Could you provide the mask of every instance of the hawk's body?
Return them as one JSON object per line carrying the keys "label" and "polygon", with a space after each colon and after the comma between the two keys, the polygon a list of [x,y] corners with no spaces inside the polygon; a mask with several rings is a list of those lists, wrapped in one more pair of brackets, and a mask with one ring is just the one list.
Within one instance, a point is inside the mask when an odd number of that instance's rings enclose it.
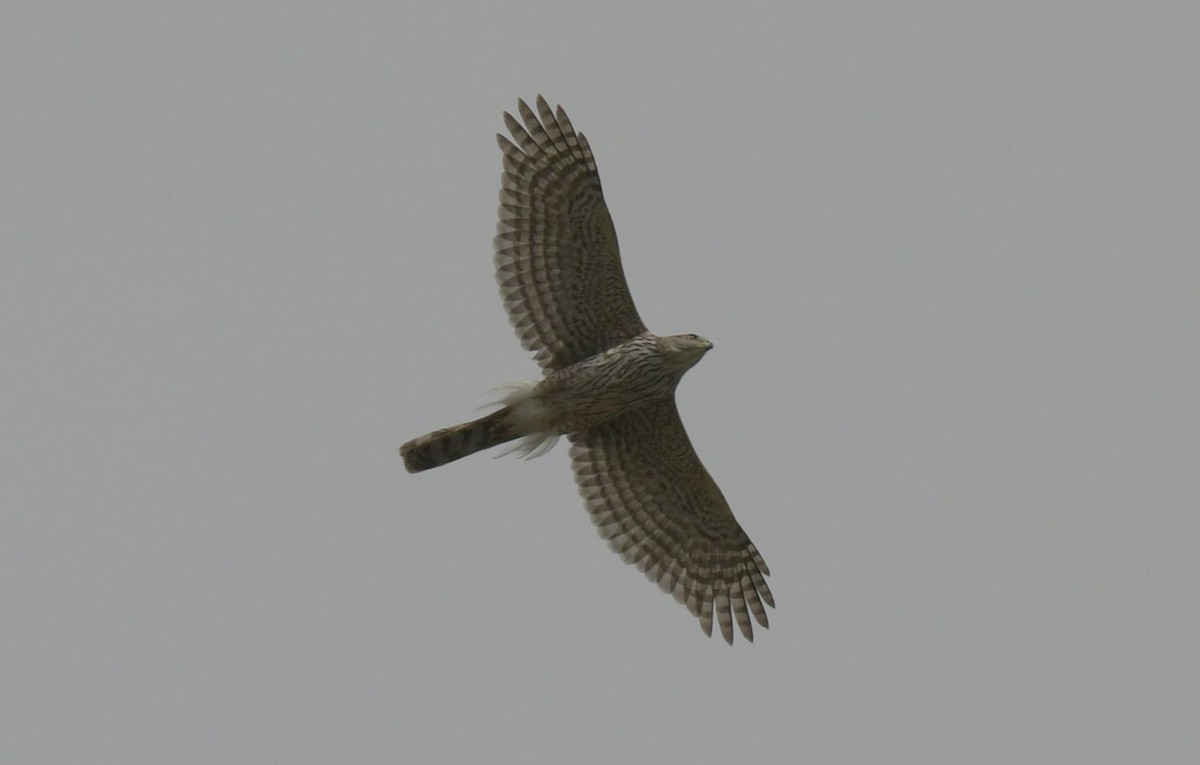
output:
{"label": "hawk's body", "polygon": [[572,127],[561,107],[555,113],[540,96],[537,115],[522,101],[517,104],[524,124],[505,113],[505,121],[515,143],[499,135],[504,157],[498,231],[495,241],[497,277],[506,309],[523,345],[535,354],[545,373],[542,380],[516,389],[504,399],[502,408],[476,421],[429,433],[400,447],[407,469],[416,473],[520,437],[527,440],[518,448],[529,454],[548,448],[559,435],[568,435],[576,479],[594,522],[613,548],[688,607],[710,635],[715,610],[724,638],[732,644],[734,617],[745,638],[753,640],[750,615],[766,627],[765,604],[775,605],[765,579],[768,568],[733,516],[724,497],[693,451],[675,407],[674,391],[683,374],[713,346],[696,335],[656,336],[646,329],[635,310],[621,267],[615,234],[588,143]]}

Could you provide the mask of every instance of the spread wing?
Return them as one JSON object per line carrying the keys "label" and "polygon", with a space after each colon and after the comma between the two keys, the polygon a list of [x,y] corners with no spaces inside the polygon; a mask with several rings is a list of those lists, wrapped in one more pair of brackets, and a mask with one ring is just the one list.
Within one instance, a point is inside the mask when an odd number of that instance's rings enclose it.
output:
{"label": "spread wing", "polygon": [[769,626],[764,603],[774,608],[773,597],[764,578],[770,573],[760,554],[735,519],[723,495],[694,452],[672,398],[622,414],[598,427],[572,434],[571,458],[576,480],[592,519],[613,550],[645,573],[698,617],[706,634],[711,635],[714,609],[724,639],[732,645],[734,618],[746,640],[753,640],[751,613],[762,627]]}
{"label": "spread wing", "polygon": [[548,371],[563,368],[645,331],[628,290],[619,257],[616,234],[603,197],[593,155],[584,136],[575,131],[561,106],[554,112],[540,95],[536,102],[537,114],[523,101],[517,102],[521,122],[506,112],[503,118],[513,140],[497,135],[503,157],[498,226],[494,241],[497,278],[506,310],[523,346],[534,353],[539,364]]}

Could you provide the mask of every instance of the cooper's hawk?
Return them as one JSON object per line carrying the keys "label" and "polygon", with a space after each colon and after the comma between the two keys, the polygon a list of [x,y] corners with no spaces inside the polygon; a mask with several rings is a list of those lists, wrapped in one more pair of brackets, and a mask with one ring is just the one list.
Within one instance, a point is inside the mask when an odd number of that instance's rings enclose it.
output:
{"label": "cooper's hawk", "polygon": [[521,343],[543,367],[543,379],[514,387],[497,411],[474,421],[433,432],[404,444],[399,450],[410,473],[426,470],[521,437],[519,449],[527,455],[546,451],[562,433],[571,441],[570,455],[576,480],[591,517],[610,547],[687,607],[711,636],[714,610],[724,639],[732,645],[734,619],[747,640],[754,640],[750,614],[765,628],[768,624],[764,603],[774,607],[765,562],[735,519],[723,495],[694,452],[676,409],[674,391],[683,374],[713,346],[698,335],[655,336],[643,325],[631,298],[619,258],[617,240],[588,141],[574,130],[562,107],[553,110],[539,95],[536,114],[524,101],[517,102],[521,122],[506,112],[503,119],[513,139],[497,135],[503,155],[498,231],[494,240],[496,272],[504,304]]}

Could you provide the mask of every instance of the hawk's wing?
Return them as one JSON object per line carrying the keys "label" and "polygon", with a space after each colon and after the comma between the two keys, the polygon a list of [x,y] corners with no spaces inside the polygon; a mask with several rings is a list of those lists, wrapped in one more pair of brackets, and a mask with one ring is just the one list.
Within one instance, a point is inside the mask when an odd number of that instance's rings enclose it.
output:
{"label": "hawk's wing", "polygon": [[594,428],[570,435],[572,464],[578,484],[594,523],[612,548],[687,607],[699,619],[706,634],[711,635],[714,608],[725,641],[732,643],[734,617],[747,641],[753,639],[750,613],[763,628],[768,624],[764,603],[774,607],[773,597],[764,577],[770,573],[760,554],[735,519],[723,495],[694,452],[672,398],[632,410]]}
{"label": "hawk's wing", "polygon": [[534,352],[539,365],[548,370],[566,367],[645,331],[626,284],[619,257],[616,234],[606,206],[592,153],[584,135],[576,133],[561,106],[554,112],[540,95],[536,103],[540,117],[523,101],[517,102],[524,125],[506,112],[504,118],[513,140],[497,135],[503,155],[498,231],[494,240],[497,275],[504,304],[524,348]]}

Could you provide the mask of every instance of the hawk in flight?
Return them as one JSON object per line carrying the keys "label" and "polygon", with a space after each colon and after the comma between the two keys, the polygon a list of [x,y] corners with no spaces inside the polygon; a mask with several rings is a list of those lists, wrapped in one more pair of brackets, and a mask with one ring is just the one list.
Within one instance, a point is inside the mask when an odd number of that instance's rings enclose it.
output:
{"label": "hawk in flight", "polygon": [[497,234],[494,239],[496,274],[505,308],[523,346],[534,354],[543,371],[542,379],[513,387],[493,413],[471,422],[438,430],[405,443],[399,450],[409,472],[423,471],[509,441],[523,439],[515,448],[528,456],[545,452],[561,434],[569,437],[572,469],[591,518],[610,547],[687,607],[711,637],[714,613],[724,639],[732,645],[734,620],[746,640],[753,640],[751,614],[763,628],[769,624],[764,604],[774,607],[764,560],[732,514],[724,496],[693,450],[676,408],[674,391],[681,378],[713,345],[698,335],[657,336],[646,329],[635,307],[622,270],[614,227],[604,200],[593,154],[584,135],[575,131],[561,106],[554,110],[539,95],[535,111],[519,100],[520,121],[506,112],[503,119],[511,137],[497,135],[503,158]]}

